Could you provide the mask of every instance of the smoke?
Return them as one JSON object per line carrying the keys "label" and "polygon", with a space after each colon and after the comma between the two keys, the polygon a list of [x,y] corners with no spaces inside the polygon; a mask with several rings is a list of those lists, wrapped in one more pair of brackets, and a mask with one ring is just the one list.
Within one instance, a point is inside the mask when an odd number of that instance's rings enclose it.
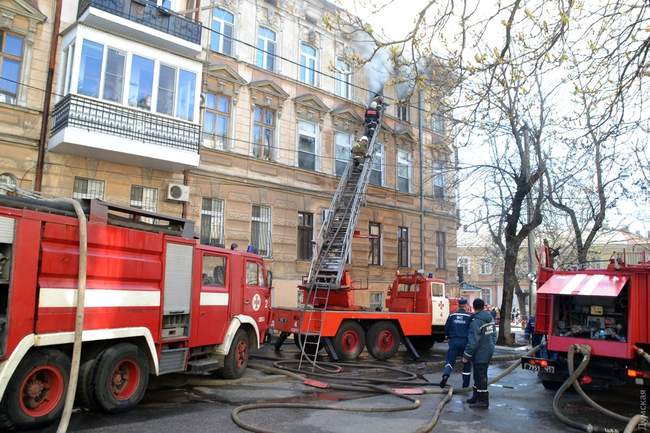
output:
{"label": "smoke", "polygon": [[375,52],[376,46],[374,42],[365,34],[359,34],[357,31],[352,38],[352,46],[360,58],[358,63],[363,63],[363,67],[367,80],[368,89],[372,92],[369,96],[370,100],[377,94],[383,94],[384,87],[394,72],[393,65],[390,55],[387,49],[383,47],[379,49]]}

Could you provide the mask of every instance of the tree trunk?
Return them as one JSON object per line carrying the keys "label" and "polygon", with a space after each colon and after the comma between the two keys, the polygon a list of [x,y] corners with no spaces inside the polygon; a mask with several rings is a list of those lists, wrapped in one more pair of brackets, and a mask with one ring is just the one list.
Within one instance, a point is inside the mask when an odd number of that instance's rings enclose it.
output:
{"label": "tree trunk", "polygon": [[515,293],[517,296],[520,314],[520,320],[528,320],[527,307],[527,295],[522,290],[518,280],[517,280],[515,288]]}
{"label": "tree trunk", "polygon": [[503,297],[501,305],[501,318],[497,343],[501,345],[509,345],[513,343],[511,336],[511,324],[513,296],[515,288],[517,284],[516,266],[517,260],[517,250],[512,245],[508,245],[508,239],[506,239],[506,251],[504,264],[503,285]]}

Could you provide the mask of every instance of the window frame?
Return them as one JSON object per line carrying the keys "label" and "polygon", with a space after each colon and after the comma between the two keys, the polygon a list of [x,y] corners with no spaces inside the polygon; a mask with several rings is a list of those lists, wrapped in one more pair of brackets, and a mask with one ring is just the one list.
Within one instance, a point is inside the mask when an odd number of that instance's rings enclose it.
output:
{"label": "window frame", "polygon": [[[298,80],[302,83],[316,87],[319,82],[318,76],[319,66],[319,53],[316,47],[303,41],[300,41],[299,46],[299,69]],[[314,54],[306,53],[302,48],[312,49]],[[313,68],[309,66],[309,62],[313,63]]]}
{"label": "window frame", "polygon": [[[220,247],[224,247],[225,243],[225,200],[215,197],[202,197],[200,216],[200,226],[201,230],[200,235],[200,244]],[[207,237],[204,234],[204,216],[206,221],[209,219],[209,228],[210,232]],[[218,232],[216,239],[213,235],[215,228]],[[211,209],[206,209],[206,204],[209,201]],[[218,242],[213,242],[214,239]]]}
{"label": "window frame", "polygon": [[440,231],[436,231],[436,261],[437,269],[444,270],[448,268],[446,263],[447,259],[446,254],[447,256],[446,245],[446,232]]}
{"label": "window frame", "polygon": [[[257,204],[253,204],[251,208],[251,240],[250,244],[257,249],[259,255],[263,257],[268,258],[272,257],[272,211],[271,207],[267,205]],[[260,252],[260,248],[253,243],[254,239],[253,232],[255,225],[252,223],[258,222],[258,225],[267,224],[268,226],[266,230],[266,237],[268,240],[267,249],[264,254]],[[263,210],[267,210],[268,221],[263,220]],[[254,211],[256,207],[259,208],[259,217],[254,216]],[[259,237],[261,239],[263,235],[260,230]]]}
{"label": "window frame", "polygon": [[[398,226],[397,231],[397,250],[398,248],[397,263],[398,267],[408,268],[411,264],[410,237],[409,228],[405,226]],[[403,235],[406,234],[406,237]]]}
{"label": "window frame", "polygon": [[[224,94],[211,92],[205,92],[206,97],[203,109],[204,113],[203,117],[202,132],[202,146],[213,149],[225,150],[229,147],[230,137],[232,105],[232,98],[229,96]],[[220,135],[215,133],[218,124],[217,120],[220,118],[225,118],[226,129],[224,135]],[[209,115],[214,118],[214,128],[212,133],[206,132],[207,126],[206,118]],[[228,112],[221,111],[219,101],[220,99],[226,99]],[[209,107],[208,102],[211,96],[213,96],[215,101],[214,107]]]}
{"label": "window frame", "polygon": [[[142,185],[132,184],[130,192],[130,206],[132,207],[150,212],[157,212],[159,203],[159,192],[158,188],[153,187],[149,187]],[[134,200],[133,197],[134,193],[138,188],[141,190],[141,194],[142,198],[139,200]],[[145,192],[150,192],[153,196],[153,201],[147,201],[145,198]],[[153,204],[153,206],[145,205],[146,203]]]}
{"label": "window frame", "polygon": [[[335,61],[336,69],[336,77],[335,94],[340,97],[350,100],[354,99],[353,98],[352,91],[353,90],[352,83],[352,69],[349,63],[344,59],[338,56]],[[340,67],[341,64],[345,65],[345,70]]]}
{"label": "window frame", "polygon": [[[368,227],[369,241],[369,253],[368,262],[369,266],[381,266],[383,261],[382,246],[382,224],[371,220]],[[373,228],[378,228],[378,237],[372,239],[373,233]]]}
{"label": "window frame", "polygon": [[446,197],[446,180],[445,173],[444,169],[445,165],[442,160],[436,160],[433,164],[432,189],[433,199],[444,200]]}
{"label": "window frame", "polygon": [[[344,131],[340,131],[334,130],[334,156],[335,160],[334,169],[334,175],[340,177],[344,173],[345,169],[351,158],[351,151],[353,144],[353,134]],[[338,147],[345,148],[346,159],[339,159],[337,151]],[[347,145],[340,145],[337,139],[338,136],[343,136],[343,135],[347,136]],[[338,166],[339,162],[344,164],[340,173],[338,171]]]}
{"label": "window frame", "polygon": [[[224,55],[234,57],[235,53],[235,14],[228,10],[218,6],[214,6],[211,16],[211,36],[209,49],[214,52]],[[227,21],[221,17],[216,16],[217,11],[222,11],[228,14],[232,17],[232,22]],[[225,44],[225,38],[230,38],[230,52],[225,52],[224,48]],[[230,26],[231,37],[226,36],[225,26]],[[219,23],[220,29],[219,33],[216,33],[214,26],[215,22]],[[218,47],[215,47],[215,35],[218,39]]]}
{"label": "window frame", "polygon": [[[276,138],[277,114],[276,110],[266,106],[254,105],[252,112],[252,119],[251,156],[255,157],[256,159],[263,160],[273,161],[273,157]],[[260,128],[260,138],[267,136],[266,131],[269,130],[270,134],[271,142],[267,149],[268,153],[265,159],[262,151],[260,150],[268,147],[264,144],[256,143],[255,138],[255,128]],[[273,123],[270,127],[266,121],[268,112],[272,114]],[[261,111],[261,120],[259,121],[255,119],[256,109]],[[260,149],[258,156],[258,149]]]}
{"label": "window frame", "polygon": [[[396,158],[396,190],[403,193],[411,193],[412,191],[413,163],[412,160],[412,153],[407,150],[398,148]],[[404,165],[406,165],[407,174],[406,178],[400,176],[400,168]],[[407,185],[406,183],[407,188],[404,192],[400,187],[400,179],[406,179]],[[407,156],[405,160],[399,157]]]}
{"label": "window frame", "polygon": [[[376,150],[373,159],[369,181],[370,184],[376,186],[381,187],[385,186],[385,166],[384,162],[385,158],[385,149],[384,144],[380,142],[376,142],[377,149]],[[372,178],[373,172],[377,172],[378,170],[380,174],[380,184],[373,183]],[[375,164],[379,164],[379,170],[375,169]]]}
{"label": "window frame", "polygon": [[[269,27],[263,26],[259,26],[257,32],[256,38],[255,59],[254,64],[258,67],[275,73],[277,66],[274,58],[278,55],[277,49],[278,43],[278,33]],[[262,30],[265,30],[273,34],[273,40],[265,35],[262,35]],[[272,51],[268,48],[272,46]],[[263,45],[262,49],[259,45]],[[261,58],[261,64],[259,63]]]}
{"label": "window frame", "polygon": [[[73,182],[73,189],[72,198],[77,200],[86,199],[98,199],[103,200],[105,193],[105,181],[86,177],[75,176]],[[76,191],[76,186],[80,184],[85,181],[86,192],[82,192]],[[99,186],[101,187],[99,191],[95,191],[99,194],[89,192],[91,184],[95,187]]]}
{"label": "window frame", "polygon": [[[297,119],[297,126],[296,130],[297,132],[296,155],[296,167],[306,170],[313,171],[315,172],[320,170],[320,139],[319,141],[320,132],[319,123],[301,119]],[[300,154],[303,153],[313,156],[314,160],[314,165],[313,169],[308,167],[301,166],[300,161]],[[301,135],[309,139],[313,139],[314,147],[314,153],[301,149]],[[312,126],[314,131],[312,136],[311,132],[301,129],[301,124],[308,124]]]}
{"label": "window frame", "polygon": [[463,276],[467,276],[471,275],[471,258],[467,256],[459,256],[457,259],[457,267],[461,267],[463,270]]}
{"label": "window frame", "polygon": [[[209,291],[222,292],[227,290],[228,286],[228,256],[221,254],[205,251],[207,252],[203,252],[201,264],[201,270],[202,274],[201,283],[201,291]],[[203,276],[205,270],[206,258],[219,258],[223,260],[223,286],[215,283],[210,284],[206,284]],[[213,279],[214,277],[214,267],[213,269]]]}
{"label": "window frame", "polygon": [[[27,47],[26,36],[18,33],[6,30],[0,29],[0,77],[3,77],[4,66],[5,60],[7,60],[18,63],[17,77],[15,85],[17,91],[13,95],[6,91],[0,90],[0,97],[4,96],[5,97],[13,98],[13,100],[5,100],[1,102],[12,105],[18,105],[21,95],[21,83],[25,66],[25,62]],[[19,57],[14,54],[5,53],[5,50],[7,42],[7,35],[20,39],[21,43],[21,51]]]}
{"label": "window frame", "polygon": [[314,214],[306,211],[298,211],[297,238],[297,260],[302,261],[310,261],[313,257],[313,250],[312,243],[314,239]]}
{"label": "window frame", "polygon": [[[493,273],[493,261],[489,258],[485,258],[485,257],[480,259],[480,269],[479,271],[480,275],[492,275]],[[485,271],[485,267],[487,264],[489,271]]]}
{"label": "window frame", "polygon": [[410,107],[408,102],[402,102],[396,104],[396,116],[399,120],[403,122],[410,123]]}
{"label": "window frame", "polygon": [[439,135],[444,135],[446,131],[445,118],[440,112],[434,111],[431,118],[431,128],[433,132]]}

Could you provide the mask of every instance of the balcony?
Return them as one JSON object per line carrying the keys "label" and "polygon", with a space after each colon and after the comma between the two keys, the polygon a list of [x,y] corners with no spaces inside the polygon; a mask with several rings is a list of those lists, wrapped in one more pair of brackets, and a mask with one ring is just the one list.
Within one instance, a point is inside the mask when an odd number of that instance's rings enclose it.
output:
{"label": "balcony", "polygon": [[116,34],[128,37],[146,44],[167,49],[178,54],[193,57],[201,53],[201,24],[159,6],[153,0],[79,0],[78,16],[79,22]]}
{"label": "balcony", "polygon": [[52,131],[48,146],[51,151],[65,153],[126,164],[171,171],[199,166],[200,125],[109,103],[73,94],[69,94],[55,105],[52,120]]}

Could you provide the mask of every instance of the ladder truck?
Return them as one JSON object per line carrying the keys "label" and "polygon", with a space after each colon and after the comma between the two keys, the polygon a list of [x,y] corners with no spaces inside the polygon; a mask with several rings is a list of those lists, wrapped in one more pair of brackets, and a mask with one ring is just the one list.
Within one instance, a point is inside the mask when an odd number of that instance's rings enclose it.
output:
{"label": "ladder truck", "polygon": [[366,346],[373,357],[380,360],[388,359],[396,353],[402,340],[413,357],[419,357],[418,350],[426,350],[432,347],[435,341],[444,341],[444,325],[451,309],[457,308],[457,300],[451,300],[445,297],[445,282],[431,276],[425,277],[422,272],[404,275],[397,274],[390,287],[384,311],[370,311],[354,304],[353,283],[345,266],[355,232],[355,228],[368,184],[374,158],[385,105],[382,99],[378,94],[366,109],[364,122],[367,147],[364,155],[356,155],[348,162],[315,243],[315,250],[308,274],[299,288],[303,293],[303,306],[299,308],[271,308],[270,328],[281,333],[275,348],[280,347],[291,333],[301,352],[299,364],[309,362],[314,369],[318,351],[324,347],[334,359],[348,361],[356,359]]}

